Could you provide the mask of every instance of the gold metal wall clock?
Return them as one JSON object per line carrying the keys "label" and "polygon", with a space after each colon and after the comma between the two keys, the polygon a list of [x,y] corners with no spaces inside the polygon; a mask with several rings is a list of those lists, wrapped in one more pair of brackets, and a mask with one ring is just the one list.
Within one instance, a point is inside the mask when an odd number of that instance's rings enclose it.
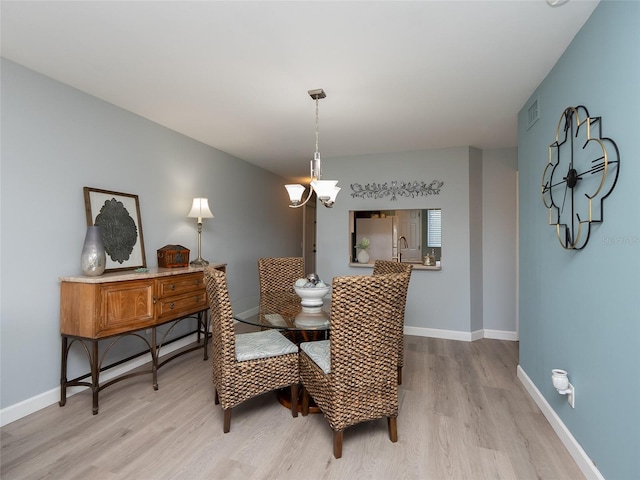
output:
{"label": "gold metal wall clock", "polygon": [[602,136],[602,124],[601,117],[590,117],[586,106],[566,107],[560,118],[553,143],[548,146],[548,162],[544,170],[542,180],[542,199],[549,212],[549,224],[555,226],[558,239],[564,249],[581,250],[586,246],[590,237],[592,224],[602,222],[604,218],[604,201],[613,190],[617,182],[620,164],[618,147],[612,139]]}

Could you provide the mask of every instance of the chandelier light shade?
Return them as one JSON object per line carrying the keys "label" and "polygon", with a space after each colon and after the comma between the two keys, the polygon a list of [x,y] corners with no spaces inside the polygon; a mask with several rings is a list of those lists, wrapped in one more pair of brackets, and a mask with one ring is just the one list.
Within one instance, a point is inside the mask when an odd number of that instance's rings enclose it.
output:
{"label": "chandelier light shade", "polygon": [[318,180],[320,179],[311,181],[311,186],[316,193],[319,199],[325,204],[332,199],[330,207],[335,199],[340,188],[337,185],[338,181],[330,180]]}
{"label": "chandelier light shade", "polygon": [[193,201],[191,210],[186,217],[191,218],[197,218],[198,233],[197,242],[197,249],[198,255],[196,259],[189,263],[193,266],[205,266],[210,263],[201,257],[201,243],[202,221],[203,218],[215,218],[210,209],[207,198],[194,198]]}
{"label": "chandelier light shade", "polygon": [[290,208],[297,208],[306,204],[310,200],[315,190],[318,200],[326,207],[331,208],[335,201],[338,193],[341,189],[337,185],[338,181],[332,180],[322,180],[322,174],[321,161],[319,149],[319,131],[318,127],[319,121],[318,108],[319,100],[326,97],[325,92],[321,89],[307,91],[315,101],[316,108],[315,151],[313,159],[310,162],[310,183],[308,196],[303,202],[302,199],[306,189],[303,185],[297,184],[289,184],[285,185],[290,198]]}
{"label": "chandelier light shade", "polygon": [[289,195],[291,204],[293,205],[297,205],[300,203],[304,193],[306,189],[303,185],[297,184],[286,184],[285,187]]}

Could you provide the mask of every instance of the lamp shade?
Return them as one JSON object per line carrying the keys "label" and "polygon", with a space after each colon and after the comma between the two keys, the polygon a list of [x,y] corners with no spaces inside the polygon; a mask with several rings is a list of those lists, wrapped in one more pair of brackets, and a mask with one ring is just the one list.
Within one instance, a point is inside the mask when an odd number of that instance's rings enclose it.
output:
{"label": "lamp shade", "polygon": [[337,191],[335,191],[338,181],[330,180],[315,180],[310,182],[318,197],[321,201],[327,201],[333,196],[334,200],[337,195]]}
{"label": "lamp shade", "polygon": [[305,187],[299,184],[288,184],[284,186],[286,187],[288,193],[292,204],[298,204],[301,200],[305,190]]}
{"label": "lamp shade", "polygon": [[207,198],[194,198],[191,210],[187,216],[187,217],[192,218],[199,218],[197,219],[206,218],[215,218],[211,211],[209,207]]}
{"label": "lamp shade", "polygon": [[337,195],[341,189],[340,187],[334,186],[334,187],[330,195],[329,202],[334,203],[336,199]]}

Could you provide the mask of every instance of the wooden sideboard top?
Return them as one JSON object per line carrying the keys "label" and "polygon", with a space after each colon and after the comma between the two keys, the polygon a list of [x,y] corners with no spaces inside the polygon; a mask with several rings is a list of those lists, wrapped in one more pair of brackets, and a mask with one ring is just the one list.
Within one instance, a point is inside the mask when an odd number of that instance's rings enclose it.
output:
{"label": "wooden sideboard top", "polygon": [[[114,272],[109,272],[102,275],[94,277],[84,276],[65,276],[59,277],[59,282],[66,282],[95,284],[124,281],[148,279],[183,274],[201,272],[205,269],[202,267],[190,267],[164,268],[159,267],[155,268],[149,268],[147,272],[136,272],[135,270]],[[209,266],[216,268],[222,268],[226,267],[226,263],[210,263]]]}

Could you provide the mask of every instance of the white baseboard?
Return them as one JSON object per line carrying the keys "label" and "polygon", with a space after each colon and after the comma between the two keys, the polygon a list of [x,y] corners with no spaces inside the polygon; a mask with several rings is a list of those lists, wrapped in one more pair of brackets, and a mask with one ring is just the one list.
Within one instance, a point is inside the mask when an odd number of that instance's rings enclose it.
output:
{"label": "white baseboard", "polygon": [[469,342],[473,340],[472,335],[470,332],[455,331],[420,327],[404,326],[404,334],[425,337],[437,338],[454,340],[465,341]]}
{"label": "white baseboard", "polygon": [[419,327],[405,326],[404,329],[404,334],[425,337],[438,338],[471,342],[484,338],[499,339],[503,340],[516,341],[518,340],[518,336],[516,332],[489,330],[486,329],[469,332],[456,331]]}
{"label": "white baseboard", "polygon": [[572,457],[576,462],[578,466],[587,479],[592,480],[604,480],[604,478],[583,449],[541,393],[519,364],[517,370],[517,375],[523,385],[540,409],[561,441],[567,449]]}
{"label": "white baseboard", "polygon": [[[60,386],[57,387],[0,410],[0,426],[4,426],[39,410],[59,402],[60,398]],[[141,356],[112,368],[101,374],[100,381],[102,383],[148,363],[149,363],[149,355],[141,355]],[[197,335],[195,333],[162,347],[160,358],[175,351],[193,343],[197,340]],[[71,387],[67,389],[67,398],[75,394],[88,388],[89,387]]]}
{"label": "white baseboard", "polygon": [[[259,307],[254,307],[244,311],[236,313],[234,313],[234,317],[241,318],[247,318],[252,316],[258,314],[259,310]],[[236,323],[240,322],[237,320],[235,320],[235,324]]]}
{"label": "white baseboard", "polygon": [[512,341],[518,341],[519,337],[518,333],[514,331],[505,331],[484,329],[484,338]]}

